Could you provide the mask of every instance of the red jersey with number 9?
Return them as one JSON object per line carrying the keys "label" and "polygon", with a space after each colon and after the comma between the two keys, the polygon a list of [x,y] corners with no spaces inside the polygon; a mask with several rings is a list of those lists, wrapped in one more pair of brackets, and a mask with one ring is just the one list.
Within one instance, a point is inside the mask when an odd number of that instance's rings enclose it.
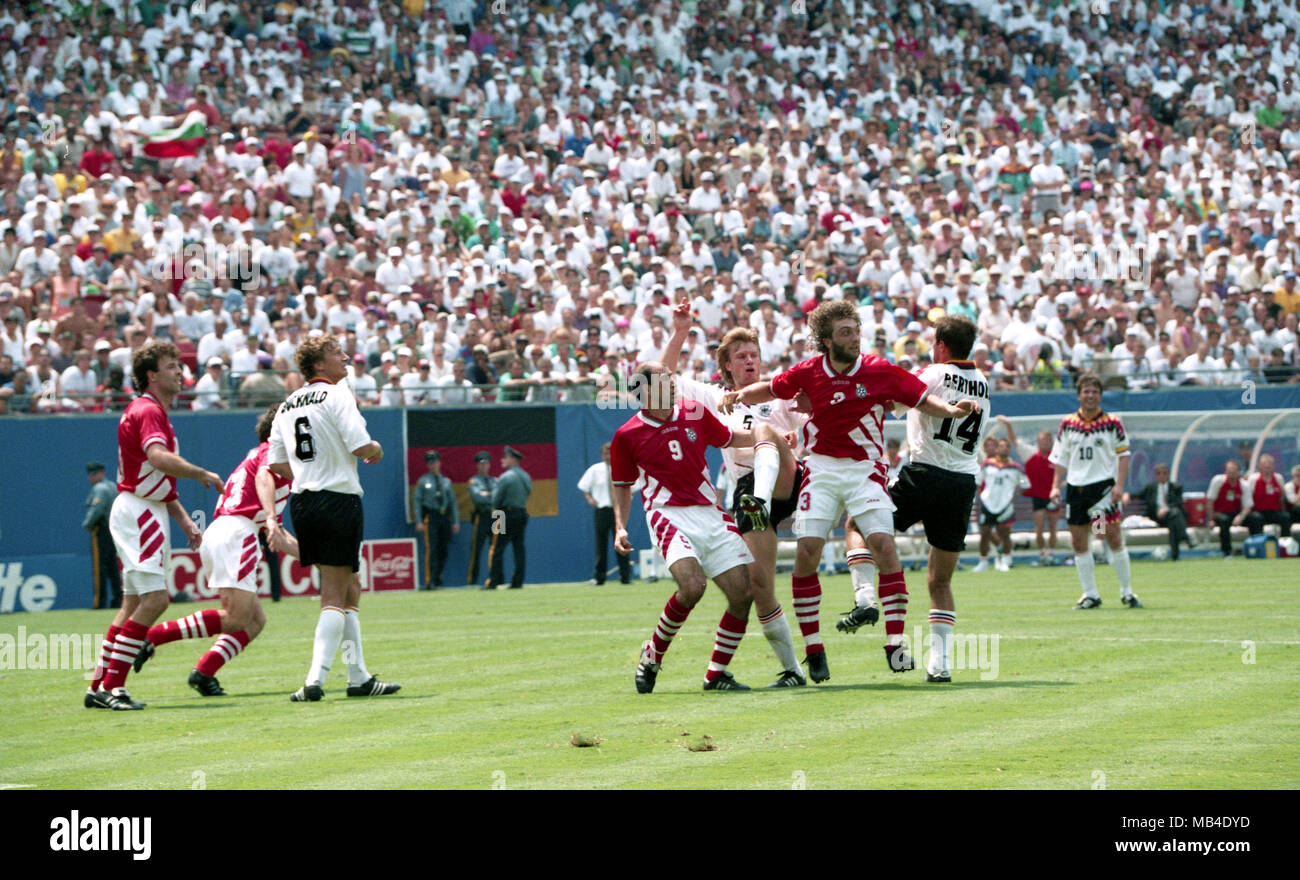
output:
{"label": "red jersey with number 9", "polygon": [[822,355],[798,364],[773,378],[769,384],[775,397],[792,400],[801,391],[812,401],[812,415],[801,431],[802,442],[809,452],[830,457],[860,461],[876,461],[885,459],[884,418],[896,401],[910,407],[916,407],[927,393],[927,385],[917,377],[877,356],[861,355],[853,366],[843,373],[834,372],[828,356]]}
{"label": "red jersey with number 9", "polygon": [[659,423],[642,412],[635,413],[613,436],[611,451],[611,477],[614,485],[631,486],[643,472],[646,481],[642,491],[644,510],[664,507],[717,506],[717,498],[705,456],[707,446],[724,447],[732,440],[732,432],[702,404],[693,400],[681,400],[674,408],[672,419]]}
{"label": "red jersey with number 9", "polygon": [[149,446],[160,443],[170,452],[178,454],[178,443],[168,415],[162,403],[146,392],[130,403],[120,419],[118,429],[118,441],[119,451],[117,485],[118,491],[131,493],[144,500],[167,503],[177,498],[176,479],[155,468],[148,460],[146,452]]}

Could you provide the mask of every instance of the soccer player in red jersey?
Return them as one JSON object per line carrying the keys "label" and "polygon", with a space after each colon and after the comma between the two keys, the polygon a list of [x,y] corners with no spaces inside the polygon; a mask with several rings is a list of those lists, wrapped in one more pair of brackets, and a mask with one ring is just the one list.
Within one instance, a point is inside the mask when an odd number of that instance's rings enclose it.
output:
{"label": "soccer player in red jersey", "polygon": [[147,631],[169,605],[165,573],[170,552],[168,515],[185,530],[191,549],[199,549],[203,536],[177,499],[176,478],[196,479],[204,488],[221,487],[219,475],[185,461],[178,453],[178,443],[166,411],[182,387],[182,367],[176,345],[156,341],[136,351],[132,359],[134,387],[143,391],[122,414],[118,428],[118,493],[110,514],[110,529],[123,569],[123,603],[104,639],[100,664],[83,702],[87,707],[120,710],[142,709],[145,705],[131,699],[124,686],[126,677],[146,639]]}
{"label": "soccer player in red jersey", "polygon": [[802,392],[811,400],[812,413],[801,433],[811,475],[800,492],[794,531],[798,539],[793,581],[795,612],[807,647],[810,676],[816,683],[830,678],[819,626],[820,586],[817,569],[829,531],[846,509],[863,533],[880,572],[879,595],[887,633],[886,657],[892,671],[912,670],[916,664],[902,646],[908,597],[902,567],[894,542],[893,503],[887,490],[888,470],[883,429],[883,417],[898,403],[937,418],[956,418],[981,409],[973,400],[960,400],[955,406],[929,394],[924,381],[882,358],[860,353],[860,319],[852,302],[837,300],[821,304],[808,318],[821,355],[802,362],[772,379],[726,394],[718,408],[726,413],[737,403],[754,404],[778,398],[790,400]]}
{"label": "soccer player in red jersey", "polygon": [[704,678],[704,690],[749,690],[725,670],[746,630],[752,598],[747,566],[754,561],[732,517],[719,508],[705,456],[707,447],[754,446],[754,432],[729,429],[699,401],[678,399],[675,377],[663,364],[651,361],[641,365],[632,376],[631,388],[642,408],[614,433],[611,449],[611,472],[614,500],[616,551],[625,555],[633,551],[627,531],[632,485],[643,475],[645,482],[641,492],[649,530],[679,588],[666,604],[651,639],[644,644],[634,681],[639,693],[652,693],[665,651],[703,593],[709,577],[724,592],[728,605],[717,630],[714,650]]}
{"label": "soccer player in red jersey", "polygon": [[[270,431],[280,404],[276,403],[260,416],[255,427],[259,444],[247,454],[225,483],[224,494],[205,533],[200,549],[203,565],[220,597],[221,609],[207,609],[151,627],[134,664],[137,674],[155,652],[155,646],[186,638],[203,638],[219,635],[211,649],[204,654],[189,677],[189,684],[204,696],[225,695],[214,673],[246,648],[265,626],[265,614],[257,597],[257,573],[263,557],[257,534],[270,519],[278,520],[290,493],[291,481],[270,471],[267,462]],[[285,532],[279,549],[298,557],[297,540]]]}

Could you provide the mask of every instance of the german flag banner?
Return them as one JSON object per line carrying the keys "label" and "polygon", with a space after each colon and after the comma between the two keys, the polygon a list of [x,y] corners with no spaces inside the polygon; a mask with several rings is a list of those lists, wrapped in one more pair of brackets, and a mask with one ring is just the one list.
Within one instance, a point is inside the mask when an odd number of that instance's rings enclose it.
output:
{"label": "german flag banner", "polygon": [[490,474],[495,477],[502,473],[501,458],[507,444],[524,454],[520,466],[532,477],[533,489],[527,508],[530,516],[558,516],[556,430],[556,409],[552,406],[498,408],[483,406],[467,409],[427,410],[407,409],[405,413],[406,459],[406,481],[409,499],[419,478],[428,471],[424,458],[426,451],[435,450],[441,454],[441,473],[453,482],[462,520],[469,519],[474,509],[468,491],[468,479],[477,472],[473,456],[485,450],[491,457]]}

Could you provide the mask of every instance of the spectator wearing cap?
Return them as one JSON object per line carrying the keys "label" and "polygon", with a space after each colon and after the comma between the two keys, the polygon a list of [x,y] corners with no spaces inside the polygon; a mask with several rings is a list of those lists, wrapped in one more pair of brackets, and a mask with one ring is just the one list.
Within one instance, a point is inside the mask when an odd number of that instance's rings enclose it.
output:
{"label": "spectator wearing cap", "polygon": [[[404,392],[404,404],[408,406],[428,404],[436,401],[436,395],[434,390],[437,382],[431,375],[430,360],[421,358],[417,363],[415,372],[404,372],[401,378],[401,386]],[[399,350],[399,363],[403,360]]]}
{"label": "spectator wearing cap", "polygon": [[76,349],[73,358],[73,363],[65,368],[60,375],[60,392],[74,402],[76,409],[87,410],[96,408],[96,393],[99,384],[91,367],[92,356],[90,351],[85,349]]}
{"label": "spectator wearing cap", "polygon": [[106,479],[106,468],[101,462],[89,462],[86,466],[87,477],[91,487],[84,504],[85,510],[81,527],[90,534],[93,594],[93,605],[94,609],[111,608],[120,608],[122,600],[122,585],[115,545],[109,529],[109,516],[117,493],[114,483]]}
{"label": "spectator wearing cap", "polygon": [[525,534],[528,521],[527,504],[533,488],[531,476],[521,467],[523,453],[507,444],[501,460],[502,472],[493,491],[493,515],[495,520],[500,510],[502,526],[500,532],[494,525],[490,559],[489,577],[485,584],[486,589],[496,589],[504,580],[504,556],[507,545],[513,548],[514,567],[510,584],[511,589],[522,589],[526,574],[526,557]]}
{"label": "spectator wearing cap", "polygon": [[223,377],[224,365],[223,359],[217,356],[212,356],[204,361],[205,365],[205,371],[203,376],[199,378],[194,387],[194,399],[191,404],[191,408],[196,411],[227,408],[227,402],[221,398],[225,385]]}
{"label": "spectator wearing cap", "polygon": [[365,355],[357,353],[351,359],[351,371],[344,381],[349,385],[360,406],[368,406],[377,404],[379,400],[378,384],[373,376],[366,371],[367,361]]}
{"label": "spectator wearing cap", "polygon": [[441,455],[436,449],[425,452],[427,472],[416,483],[411,498],[416,531],[423,536],[424,564],[422,590],[431,590],[443,586],[442,576],[451,539],[459,532],[459,509],[453,484],[449,478],[441,474]]}

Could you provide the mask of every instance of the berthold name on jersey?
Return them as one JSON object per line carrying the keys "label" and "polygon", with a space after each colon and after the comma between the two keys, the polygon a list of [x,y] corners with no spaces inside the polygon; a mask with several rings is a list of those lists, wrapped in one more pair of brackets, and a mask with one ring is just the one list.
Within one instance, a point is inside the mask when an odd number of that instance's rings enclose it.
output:
{"label": "berthold name on jersey", "polygon": [[960,375],[949,372],[945,372],[943,376],[943,383],[946,390],[951,390],[958,395],[968,395],[979,398],[986,399],[990,397],[987,382],[980,380],[972,380]]}

